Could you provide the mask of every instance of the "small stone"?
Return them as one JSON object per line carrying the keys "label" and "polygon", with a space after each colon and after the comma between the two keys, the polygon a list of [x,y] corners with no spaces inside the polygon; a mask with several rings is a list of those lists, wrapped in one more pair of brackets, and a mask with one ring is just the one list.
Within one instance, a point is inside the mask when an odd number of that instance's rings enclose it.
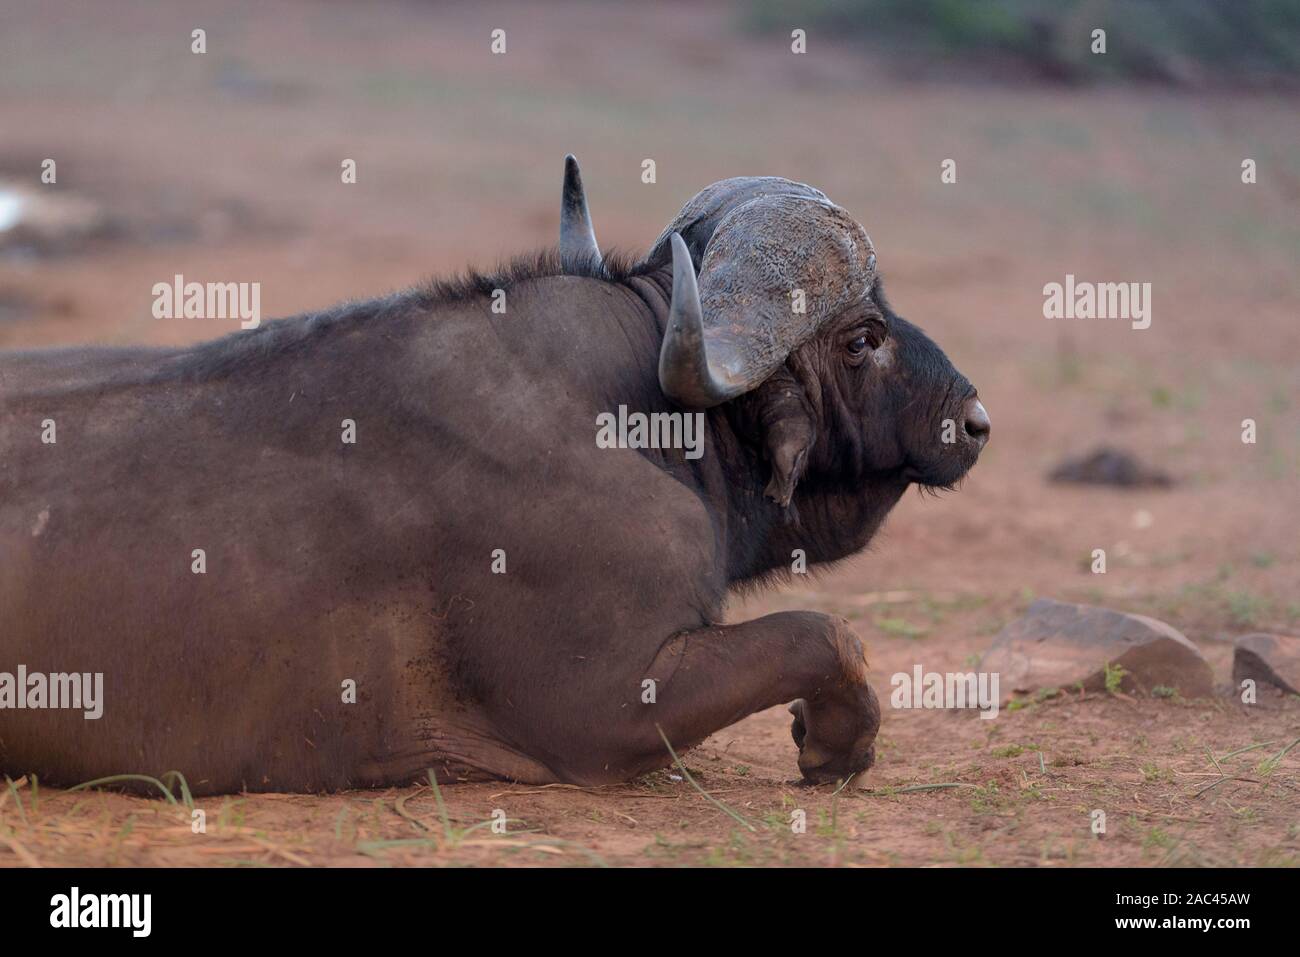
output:
{"label": "small stone", "polygon": [[1168,487],[1174,484],[1172,477],[1161,470],[1149,467],[1138,460],[1132,453],[1103,445],[1085,455],[1064,461],[1048,474],[1051,481],[1134,488],[1139,487]]}
{"label": "small stone", "polygon": [[1104,691],[1106,666],[1123,668],[1122,690],[1150,693],[1156,688],[1173,689],[1185,697],[1208,697],[1212,692],[1212,669],[1195,645],[1170,625],[1145,616],[1125,613],[1106,608],[1039,599],[1031,604],[1023,616],[1002,629],[981,661],[980,670],[999,673],[1004,698],[1011,692],[1027,693],[1047,689],[1072,690],[1080,685],[1087,691]]}
{"label": "small stone", "polygon": [[1290,694],[1300,694],[1300,638],[1259,633],[1253,633],[1239,637],[1235,642],[1233,666],[1233,679],[1238,688],[1243,680],[1249,679],[1270,684]]}

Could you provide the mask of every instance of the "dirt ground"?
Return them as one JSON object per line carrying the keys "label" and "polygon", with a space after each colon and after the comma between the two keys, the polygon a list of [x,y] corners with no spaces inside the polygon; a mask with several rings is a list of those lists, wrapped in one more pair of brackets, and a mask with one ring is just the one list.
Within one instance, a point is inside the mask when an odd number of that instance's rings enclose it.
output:
{"label": "dirt ground", "polygon": [[[743,33],[729,4],[232,4],[63,4],[5,1],[0,7],[0,181],[33,183],[44,157],[58,159],[58,188],[95,203],[103,219],[94,235],[42,249],[0,249],[0,349],[86,342],[172,344],[232,332],[234,324],[153,320],[150,287],[171,278],[260,280],[264,316],[296,314],[555,242],[562,155],[579,155],[601,244],[643,251],[695,190],[725,176],[772,173],[816,184],[867,226],[898,310],[927,329],[977,385],[995,426],[991,445],[958,492],[905,498],[868,554],[802,584],[735,603],[733,619],[804,607],[848,616],[866,642],[882,702],[894,671],[963,671],[1036,595],[1152,614],[1180,629],[1205,652],[1225,693],[1209,701],[1063,693],[984,720],[968,714],[886,710],[875,768],[842,790],[800,787],[784,709],[754,714],[683,757],[685,766],[601,790],[486,783],[314,796],[246,795],[201,800],[207,833],[195,834],[184,802],[45,788],[25,778],[0,791],[0,865],[66,865],[1289,865],[1300,864],[1300,746],[1274,761],[1300,734],[1300,701],[1267,692],[1251,707],[1229,695],[1232,637],[1254,630],[1300,635],[1300,426],[1300,133],[1294,101],[1272,96],[904,80],[813,30],[806,56],[790,55],[787,37]],[[1042,286],[1065,278],[1153,283],[1153,323],[1044,319]],[[1051,466],[1105,441],[1175,475],[1174,488],[1130,491],[1049,484]],[[490,30],[507,29],[507,55],[489,55]],[[189,52],[193,28],[207,29],[208,53]],[[1242,159],[1257,160],[1259,183],[1241,184]],[[340,183],[342,159],[357,160],[357,184]],[[957,184],[940,183],[940,162],[956,159]],[[1092,549],[1107,549],[1107,573],[1090,572]],[[1259,442],[1242,444],[1242,419],[1256,419]],[[657,160],[657,183],[640,182],[645,157]],[[499,810],[508,821],[504,835],[486,825]],[[1093,835],[1094,810],[1105,812],[1105,834]]]}

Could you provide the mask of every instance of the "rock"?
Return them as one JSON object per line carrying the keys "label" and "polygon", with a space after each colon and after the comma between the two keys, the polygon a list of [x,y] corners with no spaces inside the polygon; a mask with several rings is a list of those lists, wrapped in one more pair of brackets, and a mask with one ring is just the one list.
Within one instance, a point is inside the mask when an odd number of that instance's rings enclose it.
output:
{"label": "rock", "polygon": [[1125,691],[1150,693],[1157,688],[1172,688],[1185,697],[1209,697],[1213,685],[1211,668],[1196,646],[1172,626],[1151,618],[1104,608],[1039,599],[1032,603],[1023,616],[1002,629],[981,661],[980,670],[999,673],[1004,699],[1011,693],[1057,688],[1067,692],[1081,683],[1085,691],[1105,690],[1105,665],[1123,667],[1125,674],[1120,686]]}
{"label": "rock", "polygon": [[1102,446],[1079,458],[1067,459],[1055,468],[1048,476],[1052,481],[1108,485],[1122,487],[1170,487],[1173,483],[1172,478],[1165,472],[1145,466],[1130,453],[1106,446]]}
{"label": "rock", "polygon": [[1300,694],[1300,638],[1259,633],[1253,633],[1239,637],[1235,643],[1233,665],[1233,682],[1239,688],[1241,681],[1249,679],[1270,684],[1290,694]]}

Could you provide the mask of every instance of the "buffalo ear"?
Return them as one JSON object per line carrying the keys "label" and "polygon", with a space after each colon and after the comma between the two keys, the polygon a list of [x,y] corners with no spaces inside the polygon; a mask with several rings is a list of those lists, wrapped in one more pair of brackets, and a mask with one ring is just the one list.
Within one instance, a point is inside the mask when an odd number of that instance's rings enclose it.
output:
{"label": "buffalo ear", "polygon": [[808,454],[814,440],[814,431],[810,419],[783,419],[774,423],[767,433],[765,440],[768,456],[771,466],[771,477],[765,489],[765,495],[783,508],[791,511],[794,491],[806,468]]}
{"label": "buffalo ear", "polygon": [[814,413],[803,389],[788,369],[783,367],[766,381],[754,394],[766,454],[771,470],[770,479],[765,489],[765,495],[787,511],[787,517],[795,519],[792,503],[795,490],[806,469],[809,455],[816,438]]}

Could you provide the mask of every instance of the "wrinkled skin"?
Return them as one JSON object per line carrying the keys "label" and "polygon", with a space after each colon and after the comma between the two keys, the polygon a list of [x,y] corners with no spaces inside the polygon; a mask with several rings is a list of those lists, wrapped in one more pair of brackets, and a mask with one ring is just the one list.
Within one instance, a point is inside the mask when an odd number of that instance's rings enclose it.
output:
{"label": "wrinkled skin", "polygon": [[[809,457],[817,475],[855,487],[872,475],[899,470],[910,480],[931,487],[951,487],[974,465],[987,436],[967,432],[967,406],[978,400],[975,388],[920,329],[895,314],[884,297],[883,284],[878,282],[870,298],[858,308],[846,310],[787,360],[788,375],[810,399],[809,419],[823,424]],[[956,441],[947,444],[941,440],[945,419],[951,420]]]}
{"label": "wrinkled skin", "polygon": [[[444,781],[485,774],[532,782],[615,782],[670,763],[663,737],[680,751],[752,712],[791,701],[799,768],[808,781],[835,781],[871,766],[880,716],[861,643],[843,619],[793,611],[723,626],[727,589],[786,575],[796,548],[813,563],[843,558],[864,547],[909,484],[952,485],[974,462],[983,443],[970,385],[919,330],[892,314],[877,283],[867,298],[834,316],[757,389],[707,411],[705,453],[596,448],[595,415],[615,409],[670,411],[655,374],[672,288],[670,266],[654,262],[617,281],[581,276],[514,277],[506,316],[492,313],[486,297],[414,294],[277,323],[188,350],[91,350],[0,354],[0,670],[104,672],[104,717],[87,722],[78,711],[0,711],[0,771],[63,786],[109,774],[183,771],[196,794],[241,790],[313,791],[404,783],[433,767]],[[58,444],[40,443],[42,419],[58,420]],[[357,445],[339,442],[342,419],[357,421]],[[206,549],[207,574],[191,573],[191,549]],[[956,442],[940,441],[944,418],[957,422]],[[342,703],[343,681],[356,681],[357,703]],[[492,573],[494,549],[505,550],[506,574]]]}

